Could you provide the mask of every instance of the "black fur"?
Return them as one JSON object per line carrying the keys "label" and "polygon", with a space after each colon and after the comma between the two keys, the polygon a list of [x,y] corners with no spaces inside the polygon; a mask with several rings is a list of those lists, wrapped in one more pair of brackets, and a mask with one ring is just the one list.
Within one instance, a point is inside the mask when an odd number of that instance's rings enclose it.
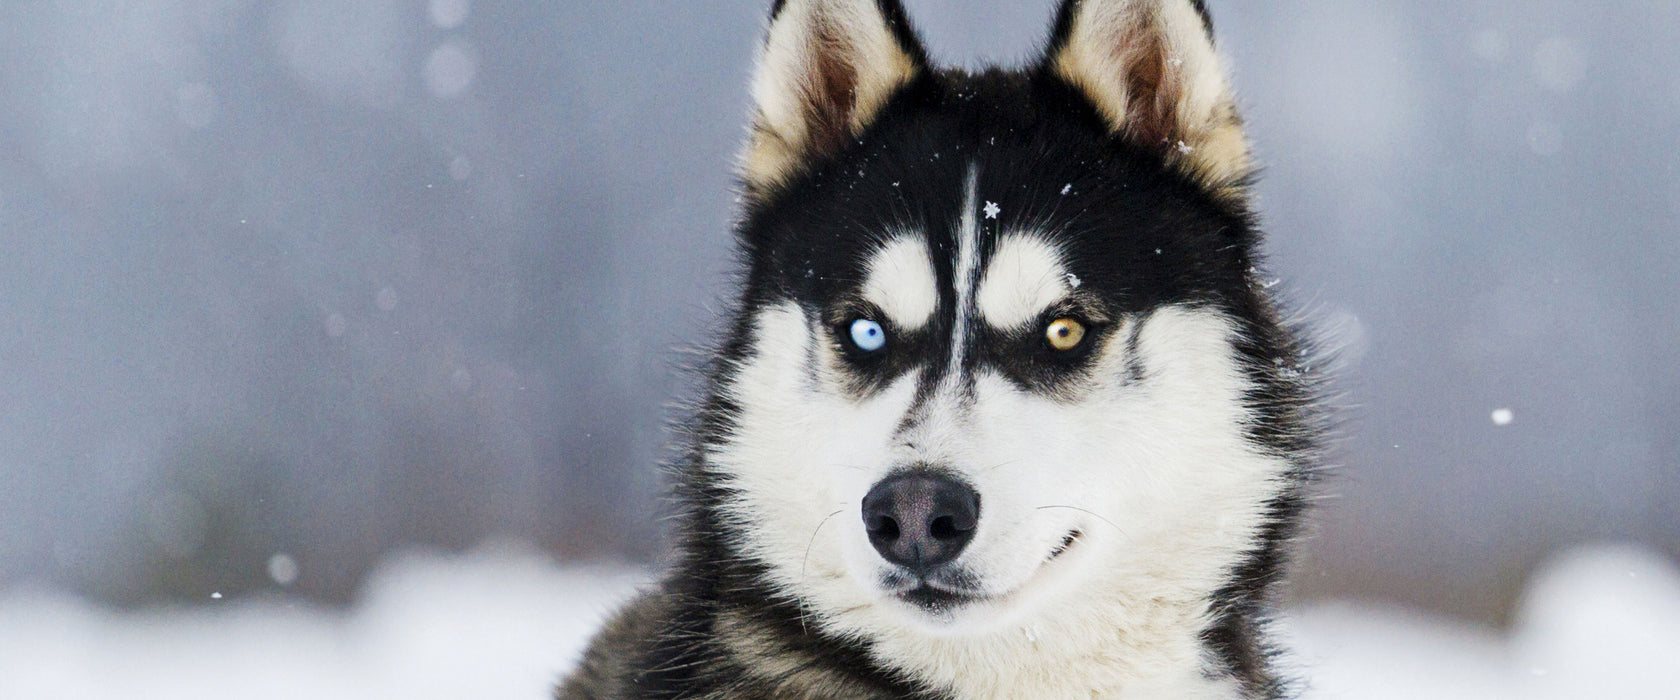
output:
{"label": "black fur", "polygon": [[[1137,342],[1118,333],[1119,321],[1171,303],[1217,308],[1241,323],[1240,350],[1255,390],[1246,400],[1260,418],[1250,429],[1251,440],[1296,465],[1292,487],[1270,504],[1271,520],[1260,543],[1214,597],[1216,622],[1203,639],[1223,666],[1208,673],[1236,678],[1248,698],[1284,698],[1289,687],[1275,672],[1265,634],[1265,614],[1301,510],[1320,432],[1300,348],[1257,282],[1259,231],[1244,203],[1215,193],[1169,165],[1155,144],[1133,144],[1115,133],[1081,93],[1041,66],[1015,72],[924,71],[895,95],[865,132],[836,152],[822,156],[772,190],[748,198],[737,232],[744,269],[742,294],[726,339],[707,370],[708,393],[686,429],[692,443],[676,473],[678,555],[664,581],[608,625],[577,672],[559,691],[559,698],[753,698],[810,697],[941,698],[941,694],[870,660],[868,641],[833,637],[804,623],[799,601],[767,582],[766,567],[741,553],[741,536],[720,513],[731,495],[703,456],[733,430],[739,411],[723,391],[750,350],[753,314],[771,304],[792,301],[804,306],[836,345],[844,346],[844,320],[855,316],[865,257],[885,233],[911,226],[927,233],[940,286],[951,285],[955,231],[970,165],[977,164],[979,189],[1003,214],[985,223],[982,269],[996,231],[1018,224],[1066,239],[1069,268],[1083,280],[1078,307],[1064,310],[1087,321],[1095,342]],[[1092,370],[1081,358],[1049,358],[1031,350],[1037,338],[986,337],[965,363],[994,366],[1028,390],[1054,393]],[[859,393],[873,392],[929,358],[948,353],[955,310],[947,302],[922,332],[893,334],[897,349],[881,358],[856,358],[848,364]],[[798,672],[770,672],[734,647],[745,625],[754,644],[799,663]],[[880,8],[909,54],[925,64],[925,55],[897,1],[879,0]],[[1064,42],[1075,0],[1067,0],[1059,14],[1050,49]],[[924,382],[937,382],[943,363],[933,362]]]}

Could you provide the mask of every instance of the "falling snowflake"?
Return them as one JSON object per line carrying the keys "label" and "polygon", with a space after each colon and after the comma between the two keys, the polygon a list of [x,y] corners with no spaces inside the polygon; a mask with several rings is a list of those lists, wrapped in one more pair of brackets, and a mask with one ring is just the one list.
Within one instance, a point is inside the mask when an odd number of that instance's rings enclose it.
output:
{"label": "falling snowflake", "polygon": [[1181,140],[1176,143],[1176,149],[1182,154],[1189,154],[1194,151],[1194,147]]}
{"label": "falling snowflake", "polygon": [[299,574],[299,568],[295,559],[284,553],[278,553],[270,557],[267,565],[267,569],[271,579],[281,586],[288,586],[297,581]]}
{"label": "falling snowflake", "polygon": [[1065,279],[1069,286],[1074,289],[1078,289],[1082,284],[1082,280],[1076,275],[1072,273],[1065,273]]}
{"label": "falling snowflake", "polygon": [[1502,427],[1509,425],[1514,421],[1514,412],[1508,408],[1499,408],[1491,412],[1491,419],[1494,425]]}
{"label": "falling snowflake", "polygon": [[1001,211],[1001,209],[997,203],[989,201],[987,201],[983,209],[986,219],[997,219]]}
{"label": "falling snowflake", "polygon": [[1068,195],[1072,191],[1073,187],[1071,183],[1064,185],[1061,191],[1061,195]]}

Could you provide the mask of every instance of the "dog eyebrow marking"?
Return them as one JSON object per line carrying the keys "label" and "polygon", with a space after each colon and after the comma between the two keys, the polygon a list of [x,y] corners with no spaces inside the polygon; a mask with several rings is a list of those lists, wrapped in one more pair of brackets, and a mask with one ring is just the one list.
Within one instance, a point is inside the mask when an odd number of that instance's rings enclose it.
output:
{"label": "dog eyebrow marking", "polygon": [[966,343],[973,306],[973,290],[977,282],[981,229],[978,217],[978,164],[971,163],[968,169],[957,238],[958,247],[956,264],[952,278],[955,295],[955,317],[952,328],[949,363],[946,375],[950,378],[959,377],[966,351]]}
{"label": "dog eyebrow marking", "polygon": [[991,257],[977,296],[977,307],[983,318],[995,328],[1006,330],[1015,329],[1039,317],[1045,309],[1063,299],[1072,289],[1059,248],[1039,236],[1014,234],[1000,241]]}
{"label": "dog eyebrow marking", "polygon": [[904,330],[914,331],[926,326],[936,311],[939,298],[938,283],[926,241],[920,235],[904,234],[890,240],[872,254],[862,292],[865,299],[882,310],[895,325]]}

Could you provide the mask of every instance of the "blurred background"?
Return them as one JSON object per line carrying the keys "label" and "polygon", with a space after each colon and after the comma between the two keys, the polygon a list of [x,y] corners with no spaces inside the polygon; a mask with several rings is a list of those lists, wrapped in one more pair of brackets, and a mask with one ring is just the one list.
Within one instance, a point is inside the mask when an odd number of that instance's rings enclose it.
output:
{"label": "blurred background", "polygon": [[[105,610],[189,609],[226,599],[284,600],[331,609],[358,601],[378,564],[403,551],[464,552],[486,541],[514,542],[560,565],[649,562],[659,551],[659,495],[673,401],[693,394],[682,349],[712,338],[729,294],[732,161],[749,111],[746,86],[768,2],[615,0],[526,3],[473,0],[161,0],[139,3],[61,0],[0,8],[0,591],[56,591]],[[1591,543],[1627,543],[1660,570],[1680,554],[1680,314],[1680,3],[1372,1],[1359,3],[1210,1],[1265,173],[1258,190],[1277,288],[1345,352],[1338,388],[1346,425],[1290,593],[1295,605],[1364,600],[1496,630],[1512,625],[1534,573],[1558,553]],[[1028,60],[1046,32],[1054,1],[905,0],[937,60],[960,65]]]}

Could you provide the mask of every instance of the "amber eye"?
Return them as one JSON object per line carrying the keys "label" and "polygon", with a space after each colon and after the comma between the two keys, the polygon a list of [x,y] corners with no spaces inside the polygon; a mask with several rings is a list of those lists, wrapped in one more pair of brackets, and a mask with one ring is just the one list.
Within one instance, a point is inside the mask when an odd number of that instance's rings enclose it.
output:
{"label": "amber eye", "polygon": [[1084,325],[1078,321],[1070,318],[1060,318],[1050,323],[1046,328],[1045,334],[1048,342],[1053,349],[1065,352],[1078,347],[1087,332]]}

